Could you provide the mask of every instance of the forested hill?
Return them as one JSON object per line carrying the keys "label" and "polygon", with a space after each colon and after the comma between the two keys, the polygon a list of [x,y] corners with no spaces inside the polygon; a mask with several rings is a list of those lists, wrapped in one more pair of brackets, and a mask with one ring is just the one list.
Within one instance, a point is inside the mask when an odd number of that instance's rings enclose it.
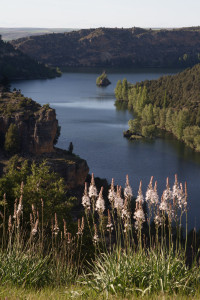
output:
{"label": "forested hill", "polygon": [[200,110],[200,64],[198,64],[193,67],[187,69],[175,75],[170,75],[161,77],[157,80],[153,80],[141,82],[136,84],[135,87],[139,88],[140,86],[141,88],[145,87],[148,98],[151,103],[159,107],[171,107],[177,109],[177,110],[187,108],[194,112]]}
{"label": "forested hill", "polygon": [[1,35],[0,37],[0,80],[2,77],[6,77],[9,79],[27,79],[48,78],[52,78],[60,75],[60,73],[55,69],[50,68],[41,63],[38,62],[34,59],[29,57],[25,54],[20,51],[15,49],[12,45],[1,40]]}
{"label": "forested hill", "polygon": [[185,28],[169,30],[156,30],[137,28],[128,29],[108,28],[86,29],[63,33],[49,34],[38,36],[33,36],[12,41],[15,48],[18,49],[41,62],[60,67],[94,67],[99,66],[103,67],[110,66],[126,66],[149,67],[174,67],[181,66],[185,67],[192,66],[200,61],[200,27]]}
{"label": "forested hill", "polygon": [[115,93],[117,100],[123,100],[127,102],[130,109],[131,109],[135,112],[137,117],[133,120],[129,120],[130,134],[138,134],[147,137],[152,137],[157,135],[159,128],[171,132],[179,139],[184,141],[189,146],[200,152],[200,64],[193,67],[173,76],[164,76],[157,80],[146,81],[134,84],[128,84],[125,78],[122,83],[119,79],[115,91]]}

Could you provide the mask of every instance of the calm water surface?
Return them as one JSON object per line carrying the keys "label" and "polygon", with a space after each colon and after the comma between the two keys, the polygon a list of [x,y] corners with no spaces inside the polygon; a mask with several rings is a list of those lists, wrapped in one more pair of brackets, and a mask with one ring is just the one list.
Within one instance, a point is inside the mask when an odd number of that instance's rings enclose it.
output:
{"label": "calm water surface", "polygon": [[117,80],[122,79],[125,77],[132,83],[147,79],[156,79],[162,75],[176,73],[178,70],[168,70],[142,69],[144,70],[122,71],[110,71],[108,76],[112,84],[105,88],[98,88],[95,83],[96,79],[99,74],[97,71],[87,72],[69,72],[65,73],[59,78],[48,80],[17,81],[12,83],[12,88],[20,88],[22,92],[25,96],[31,97],[42,105],[48,103],[56,109],[57,117],[61,126],[61,135],[57,145],[66,150],[72,140],[75,153],[86,159],[90,168],[90,172],[94,172],[95,176],[107,178],[110,183],[112,176],[115,180],[115,183],[124,186],[126,174],[129,174],[131,184],[136,195],[139,184],[139,180],[143,180],[143,192],[145,193],[149,180],[152,175],[158,181],[159,193],[164,189],[166,176],[169,176],[171,185],[174,181],[174,173],[178,174],[179,181],[183,181],[187,180],[188,184],[189,200],[189,224],[190,228],[195,227],[200,228],[200,180],[200,154],[194,152],[182,144],[171,137],[164,139],[158,139],[149,142],[145,141],[129,141],[123,137],[123,130],[128,129],[128,120],[133,116],[127,111],[117,111],[114,105],[115,99],[114,94],[114,90]]}

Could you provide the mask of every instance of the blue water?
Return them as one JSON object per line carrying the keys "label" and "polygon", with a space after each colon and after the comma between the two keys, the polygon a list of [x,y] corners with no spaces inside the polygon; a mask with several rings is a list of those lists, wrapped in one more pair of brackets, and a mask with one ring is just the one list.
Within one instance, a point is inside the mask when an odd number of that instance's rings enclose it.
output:
{"label": "blue water", "polygon": [[176,141],[172,136],[165,139],[157,139],[153,141],[129,141],[123,137],[123,130],[128,129],[128,120],[133,116],[127,111],[117,111],[114,105],[115,100],[114,93],[114,89],[118,80],[125,77],[132,83],[147,79],[155,79],[165,74],[172,74],[177,72],[177,70],[143,69],[144,70],[120,71],[110,71],[108,76],[112,84],[105,88],[98,88],[95,83],[96,79],[99,74],[97,71],[68,72],[63,74],[59,79],[44,80],[17,81],[12,83],[12,88],[20,88],[24,95],[31,97],[42,105],[48,103],[56,110],[58,120],[61,127],[61,134],[57,146],[66,150],[72,140],[74,147],[74,152],[87,160],[91,172],[100,177],[105,178],[110,182],[112,177],[115,179],[115,183],[124,186],[126,174],[129,174],[131,184],[135,195],[139,185],[139,181],[143,180],[143,192],[145,193],[149,180],[152,175],[158,181],[159,193],[164,189],[166,176],[168,176],[172,185],[174,181],[174,173],[178,174],[179,181],[183,182],[187,179],[189,198],[189,224],[190,228],[195,227],[200,228],[200,204],[200,186],[199,182],[200,174],[200,154],[193,151],[180,142]]}

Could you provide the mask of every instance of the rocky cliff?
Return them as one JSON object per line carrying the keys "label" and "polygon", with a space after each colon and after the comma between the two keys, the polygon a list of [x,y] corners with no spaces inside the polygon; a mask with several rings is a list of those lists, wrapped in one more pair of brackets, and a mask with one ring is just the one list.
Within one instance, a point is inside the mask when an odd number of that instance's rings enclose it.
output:
{"label": "rocky cliff", "polygon": [[148,30],[140,28],[119,29],[117,28],[106,28],[88,29],[64,33],[50,34],[19,39],[12,42],[13,46],[18,49],[41,62],[46,63],[52,66],[65,67],[90,67],[127,66],[150,67],[181,67],[192,66],[200,61],[200,27],[194,28],[185,28],[169,30]]}
{"label": "rocky cliff", "polygon": [[11,124],[15,124],[17,126],[19,138],[19,148],[21,153],[25,152],[29,153],[38,154],[52,152],[54,151],[54,142],[56,135],[58,131],[58,122],[56,118],[55,110],[51,109],[48,105],[42,107],[31,99],[23,96],[20,92],[17,91],[13,93],[9,92],[2,92],[0,96],[0,136],[1,146],[3,147],[5,139],[6,134]]}
{"label": "rocky cliff", "polygon": [[40,162],[44,159],[53,171],[59,173],[64,179],[69,188],[75,188],[80,185],[83,185],[89,172],[89,169],[86,161],[67,151],[60,149],[54,147],[59,135],[59,130],[60,130],[56,116],[55,110],[51,108],[47,105],[41,106],[31,99],[23,96],[20,91],[16,91],[12,92],[6,91],[0,87],[0,173],[2,173],[10,154],[5,151],[5,144],[6,136],[12,123],[16,126],[17,130],[18,140],[20,144],[18,154],[23,158],[32,161]]}

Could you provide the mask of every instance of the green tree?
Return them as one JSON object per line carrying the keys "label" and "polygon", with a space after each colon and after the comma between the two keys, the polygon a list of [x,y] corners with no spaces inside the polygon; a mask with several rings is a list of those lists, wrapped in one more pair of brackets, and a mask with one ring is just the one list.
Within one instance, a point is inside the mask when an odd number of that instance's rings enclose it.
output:
{"label": "green tree", "polygon": [[156,130],[156,126],[154,125],[149,125],[147,126],[143,126],[142,129],[142,135],[145,137],[149,138],[153,138],[155,136]]}
{"label": "green tree", "polygon": [[141,133],[141,122],[139,118],[135,118],[134,120],[129,120],[128,125],[129,125],[129,129],[131,132],[136,134]]}
{"label": "green tree", "polygon": [[128,83],[126,78],[124,78],[122,84],[122,96],[123,100],[128,100]]}
{"label": "green tree", "polygon": [[122,94],[122,84],[121,80],[118,80],[115,90],[115,96],[117,100],[122,100],[123,99]]}
{"label": "green tree", "polygon": [[167,131],[172,131],[173,127],[173,110],[170,108],[167,110],[166,117],[165,127]]}
{"label": "green tree", "polygon": [[150,105],[145,105],[145,106],[142,112],[142,125],[149,125],[154,124],[154,121],[153,108],[152,104],[148,104]]}
{"label": "green tree", "polygon": [[11,124],[9,127],[7,132],[5,136],[5,142],[4,147],[7,152],[11,154],[15,154],[19,152],[20,150],[20,139],[18,127],[14,124]]}
{"label": "green tree", "polygon": [[64,182],[63,178],[59,177],[59,175],[51,171],[49,166],[47,166],[46,162],[43,162],[38,165],[33,162],[29,167],[27,161],[21,162],[19,158],[16,156],[11,159],[9,164],[7,172],[0,180],[0,198],[3,199],[3,194],[6,193],[7,207],[7,214],[13,214],[14,203],[16,198],[19,199],[21,192],[21,182],[24,181],[23,196],[23,217],[24,221],[29,221],[29,215],[31,211],[32,203],[37,211],[38,210],[40,217],[41,215],[41,199],[43,199],[44,205],[44,221],[48,222],[53,216],[56,211],[59,219],[65,218],[67,213],[69,213],[69,209],[71,208],[73,199],[66,197],[67,188]]}

